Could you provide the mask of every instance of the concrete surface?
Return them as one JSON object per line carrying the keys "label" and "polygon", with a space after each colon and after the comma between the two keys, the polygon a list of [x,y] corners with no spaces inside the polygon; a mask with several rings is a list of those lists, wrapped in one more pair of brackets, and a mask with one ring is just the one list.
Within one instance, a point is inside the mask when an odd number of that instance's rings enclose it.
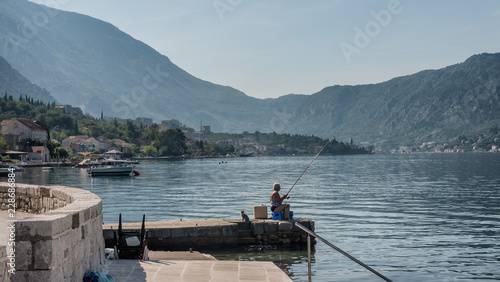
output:
{"label": "concrete surface", "polygon": [[199,251],[194,251],[190,252],[188,251],[182,252],[184,251],[155,251],[149,250],[148,255],[150,260],[217,260],[216,258],[211,255],[198,252]]}
{"label": "concrete surface", "polygon": [[110,260],[105,263],[103,272],[113,276],[116,282],[132,281],[137,282],[141,281],[152,282],[168,281],[177,282],[237,282],[242,281],[249,282],[279,282],[283,281],[288,282],[293,282],[287,275],[272,262],[244,261],[191,260],[159,260],[155,261],[119,260]]}

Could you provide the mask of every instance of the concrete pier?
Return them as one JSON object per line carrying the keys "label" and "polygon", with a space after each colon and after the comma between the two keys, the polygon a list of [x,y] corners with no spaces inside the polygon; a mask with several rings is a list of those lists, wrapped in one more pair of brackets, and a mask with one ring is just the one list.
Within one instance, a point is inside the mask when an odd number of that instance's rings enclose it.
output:
{"label": "concrete pier", "polygon": [[134,282],[138,281],[155,282],[171,281],[196,282],[237,282],[241,281],[250,282],[293,282],[288,276],[272,262],[242,261],[192,260],[171,260],[149,261],[125,260],[115,260],[107,262],[102,272],[112,275],[117,282]]}
{"label": "concrete pier", "polygon": [[[145,227],[148,232],[147,236],[148,248],[154,250],[184,250],[187,248],[198,248],[218,246],[223,247],[229,247],[243,245],[263,244],[288,245],[303,243],[307,241],[307,234],[295,226],[293,222],[297,222],[314,231],[314,222],[308,219],[286,220],[281,221],[268,219],[251,219],[250,221],[215,219],[206,219],[204,220],[190,220],[146,222]],[[107,248],[112,248],[114,241],[114,233],[118,228],[118,223],[103,225],[103,233]],[[140,231],[141,226],[141,222],[123,223],[123,231]]]}

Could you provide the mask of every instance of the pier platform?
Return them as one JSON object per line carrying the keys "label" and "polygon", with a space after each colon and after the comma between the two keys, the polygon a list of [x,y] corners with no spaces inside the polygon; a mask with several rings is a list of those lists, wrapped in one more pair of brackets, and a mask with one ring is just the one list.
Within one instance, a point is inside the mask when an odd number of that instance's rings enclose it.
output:
{"label": "pier platform", "polygon": [[[249,221],[218,219],[204,219],[202,220],[185,220],[146,222],[147,237],[150,261],[128,260],[111,260],[106,262],[103,272],[112,275],[116,281],[182,281],[186,282],[215,281],[220,282],[229,281],[233,282],[244,281],[249,282],[253,281],[288,282],[293,281],[281,269],[272,262],[254,261],[220,261],[209,255],[196,252],[175,252],[175,250],[218,248],[228,248],[245,245],[289,245],[307,242],[307,233],[296,227],[294,223],[297,222],[314,231],[314,222],[307,219],[285,220],[253,219]],[[106,247],[113,248],[114,234],[118,227],[117,223],[103,225],[103,231]],[[123,231],[132,231],[139,232],[142,222],[122,223]]]}
{"label": "pier platform", "polygon": [[171,281],[194,282],[234,282],[243,281],[248,282],[257,281],[261,282],[265,281],[274,282],[293,282],[281,269],[271,262],[245,261],[228,261],[206,260],[152,260],[148,261],[126,260],[112,260],[107,262],[102,271],[112,276],[116,282],[134,282],[138,281],[155,282]]}
{"label": "pier platform", "polygon": [[[314,222],[307,219],[285,220],[257,219],[252,219],[249,221],[218,219],[205,219],[203,220],[186,220],[168,221],[146,222],[145,226],[147,233],[148,248],[152,250],[186,250],[186,248],[200,248],[217,246],[220,247],[232,247],[242,245],[266,244],[279,245],[289,245],[307,242],[307,233],[296,227],[294,223],[298,222],[302,225],[314,231]],[[105,243],[107,248],[112,248],[114,241],[114,234],[118,227],[117,223],[103,225],[103,232]],[[136,222],[132,223],[123,223],[122,227],[124,231],[134,231],[139,232],[141,227],[142,222]]]}

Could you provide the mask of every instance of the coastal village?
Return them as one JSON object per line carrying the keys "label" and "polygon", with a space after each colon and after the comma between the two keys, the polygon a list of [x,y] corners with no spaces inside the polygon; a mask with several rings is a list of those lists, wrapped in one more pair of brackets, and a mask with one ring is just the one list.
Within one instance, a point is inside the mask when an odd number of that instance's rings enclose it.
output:
{"label": "coastal village", "polygon": [[[0,151],[6,160],[10,158],[17,159],[22,162],[44,162],[77,160],[90,157],[94,154],[104,154],[116,156],[120,156],[128,150],[140,145],[136,155],[128,157],[145,158],[155,157],[155,152],[151,153],[146,150],[148,146],[154,145],[154,141],[143,139],[136,139],[136,144],[119,138],[109,139],[98,137],[92,137],[85,134],[69,136],[61,140],[51,139],[52,143],[61,145],[69,153],[56,156],[53,151],[52,154],[46,144],[50,135],[50,127],[43,122],[24,119],[10,119],[1,121],[1,135],[7,147]],[[306,150],[298,148],[288,147],[283,144],[279,144],[272,146],[256,142],[251,138],[244,138],[220,140],[216,138],[210,138],[211,128],[206,125],[200,125],[200,131],[188,130],[177,120],[163,120],[159,126],[164,129],[173,128],[184,128],[182,131],[187,138],[184,142],[185,150],[182,154],[183,158],[200,149],[200,141],[215,145],[219,148],[230,149],[223,151],[227,154],[214,153],[209,157],[222,157],[268,155],[271,150],[306,154]],[[477,136],[476,141],[458,137],[448,143],[426,142],[418,146],[401,146],[397,149],[385,150],[379,147],[373,147],[375,153],[415,153],[422,152],[445,153],[484,152],[500,152],[500,138],[494,138],[492,142],[487,142],[486,136]],[[155,123],[151,118],[141,117],[134,120],[123,118],[112,118],[108,117],[104,120],[121,124],[131,123],[145,127],[151,126]],[[66,105],[64,106],[56,106],[66,113],[81,112],[80,109]],[[316,146],[313,153],[317,153],[321,146]]]}
{"label": "coastal village", "polygon": [[[322,147],[325,141],[319,137],[295,136],[274,133],[270,134],[257,132],[253,133],[229,134],[212,132],[210,126],[201,124],[198,131],[187,127],[177,120],[163,120],[160,124],[154,123],[151,118],[142,117],[134,119],[101,116],[97,119],[84,115],[81,109],[67,105],[40,105],[51,111],[53,115],[59,115],[61,119],[69,120],[69,128],[62,132],[58,124],[53,128],[44,121],[19,118],[5,119],[1,121],[0,136],[1,161],[6,162],[13,161],[22,163],[29,162],[57,162],[74,163],[86,159],[94,159],[108,156],[128,158],[192,158],[250,156],[265,155],[291,155],[316,154]],[[343,146],[344,153],[367,153],[366,149],[358,147],[352,139],[347,143],[332,141]],[[121,134],[105,134],[104,126],[111,127],[115,129],[122,128],[125,132]],[[77,126],[77,120],[87,117],[87,121]],[[66,134],[72,132],[77,133],[73,135]],[[147,131],[149,135],[142,134]]]}
{"label": "coastal village", "polygon": [[[51,155],[47,145],[31,145],[32,141],[47,142],[49,137],[49,129],[47,125],[42,122],[23,119],[12,119],[1,121],[1,134],[8,148],[0,151],[2,155],[12,157],[21,161],[32,161],[45,162],[56,161]],[[137,145],[118,138],[112,139],[97,138],[86,135],[75,135],[59,140],[52,139],[52,143],[58,143],[74,156],[81,158],[94,154],[105,153],[117,155],[119,156],[127,150]],[[256,144],[249,139],[229,140],[220,141],[207,138],[203,140],[214,144],[220,147],[234,146],[233,153],[240,152],[243,154],[251,154],[255,153],[262,154],[266,154],[267,146]],[[183,131],[190,140],[186,140],[185,144],[187,151],[193,151],[198,149],[197,144],[191,140],[199,141],[203,139],[205,134],[210,132],[210,126],[202,126],[200,131],[196,132]],[[147,140],[139,140],[141,143],[139,154],[133,157],[148,157],[144,149],[154,143]],[[161,122],[163,126],[174,127],[181,124],[175,120],[170,120]],[[153,124],[151,119],[140,118],[135,120],[147,124]],[[230,155],[218,155],[218,157],[224,157]]]}

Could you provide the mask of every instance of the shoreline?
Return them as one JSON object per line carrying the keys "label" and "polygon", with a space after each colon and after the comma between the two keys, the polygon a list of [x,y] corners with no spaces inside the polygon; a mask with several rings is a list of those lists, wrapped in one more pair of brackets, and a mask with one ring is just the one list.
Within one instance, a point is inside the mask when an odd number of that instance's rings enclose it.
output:
{"label": "shoreline", "polygon": [[[302,154],[298,155],[294,154],[288,155],[269,155],[239,156],[234,155],[230,156],[224,156],[220,155],[216,156],[185,156],[187,155],[179,156],[151,157],[133,157],[129,160],[135,161],[142,160],[176,160],[199,159],[216,159],[239,158],[269,157],[285,157],[308,156],[314,156],[307,154]],[[376,152],[364,154],[325,154],[325,156],[343,156],[366,155],[397,155],[420,154],[493,154],[498,153],[498,151],[494,152],[490,151],[482,151],[478,150],[476,151],[460,151],[454,152],[432,151],[400,152]],[[79,162],[30,162],[26,163],[12,162],[0,162],[0,168],[7,168],[12,165],[18,166],[23,168],[26,167],[75,167]]]}

